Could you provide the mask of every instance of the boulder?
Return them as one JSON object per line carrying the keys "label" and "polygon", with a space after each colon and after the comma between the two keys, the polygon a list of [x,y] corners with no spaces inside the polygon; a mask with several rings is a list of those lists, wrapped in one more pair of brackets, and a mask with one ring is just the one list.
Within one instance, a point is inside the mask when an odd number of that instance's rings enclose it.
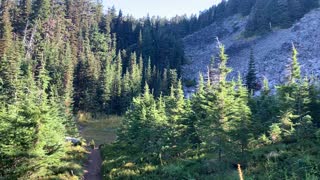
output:
{"label": "boulder", "polygon": [[76,146],[80,145],[80,147],[82,143],[80,139],[71,137],[67,137],[64,139],[68,142],[72,143],[72,145]]}

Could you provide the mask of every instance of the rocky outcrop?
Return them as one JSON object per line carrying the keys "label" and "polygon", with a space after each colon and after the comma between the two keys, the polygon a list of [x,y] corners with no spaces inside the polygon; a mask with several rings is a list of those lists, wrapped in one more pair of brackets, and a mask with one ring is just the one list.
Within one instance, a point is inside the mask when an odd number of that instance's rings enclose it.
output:
{"label": "rocky outcrop", "polygon": [[320,76],[320,9],[316,9],[307,14],[289,29],[278,29],[266,35],[258,37],[246,38],[242,36],[247,21],[247,17],[242,17],[238,15],[228,18],[222,22],[215,23],[195,33],[184,38],[185,53],[188,63],[182,67],[183,71],[182,76],[185,79],[198,79],[199,72],[206,74],[211,57],[217,55],[217,37],[225,45],[227,54],[229,55],[229,61],[227,65],[234,69],[229,78],[237,77],[239,71],[243,76],[247,73],[250,50],[252,48],[254,52],[258,77],[262,80],[263,76],[267,78],[272,86],[279,84],[285,81],[287,72],[287,65],[289,64],[291,56],[291,44],[294,43],[299,52],[299,60],[303,75],[311,75]]}

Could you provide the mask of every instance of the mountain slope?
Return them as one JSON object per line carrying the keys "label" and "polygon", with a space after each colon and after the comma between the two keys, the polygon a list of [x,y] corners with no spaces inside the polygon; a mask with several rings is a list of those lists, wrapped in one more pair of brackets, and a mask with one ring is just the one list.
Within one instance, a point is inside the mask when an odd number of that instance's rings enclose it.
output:
{"label": "mountain slope", "polygon": [[313,74],[319,77],[320,73],[320,45],[319,41],[320,35],[320,9],[315,9],[307,14],[290,28],[273,30],[273,32],[263,36],[249,38],[247,39],[242,36],[246,26],[247,18],[238,15],[228,18],[222,22],[215,23],[193,34],[188,36],[183,39],[185,53],[188,63],[183,66],[183,71],[182,75],[184,79],[198,79],[199,72],[206,74],[208,65],[210,64],[210,58],[217,54],[217,37],[226,47],[227,52],[229,56],[229,60],[228,65],[233,68],[230,79],[234,77],[240,72],[243,77],[246,74],[249,57],[250,49],[253,49],[256,61],[256,67],[260,81],[265,75],[269,80],[271,85],[275,85],[285,81],[286,73],[286,67],[291,56],[291,44],[294,43],[300,53],[299,56],[299,61],[302,66],[302,72],[305,76]]}

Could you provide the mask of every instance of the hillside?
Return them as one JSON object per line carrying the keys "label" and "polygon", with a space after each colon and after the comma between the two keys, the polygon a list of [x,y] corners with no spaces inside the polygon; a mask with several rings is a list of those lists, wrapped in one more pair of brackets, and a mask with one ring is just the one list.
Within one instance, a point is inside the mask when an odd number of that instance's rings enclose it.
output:
{"label": "hillside", "polygon": [[239,71],[243,76],[247,73],[250,50],[252,48],[255,56],[258,75],[259,79],[266,77],[272,86],[278,84],[283,83],[287,74],[286,69],[286,65],[288,65],[291,55],[291,43],[294,43],[300,53],[298,57],[301,64],[302,74],[307,75],[313,74],[319,77],[320,73],[319,68],[320,48],[320,44],[317,43],[320,36],[320,31],[317,30],[320,28],[320,8],[310,12],[288,29],[275,29],[270,34],[248,38],[244,38],[243,35],[248,17],[242,17],[239,15],[232,16],[219,23],[214,23],[207,27],[197,32],[185,37],[183,41],[185,49],[184,50],[188,63],[183,66],[183,78],[188,79],[198,79],[199,72],[206,74],[211,57],[216,55],[218,49],[216,37],[224,44],[230,59],[227,65],[234,69],[229,78],[236,77]]}

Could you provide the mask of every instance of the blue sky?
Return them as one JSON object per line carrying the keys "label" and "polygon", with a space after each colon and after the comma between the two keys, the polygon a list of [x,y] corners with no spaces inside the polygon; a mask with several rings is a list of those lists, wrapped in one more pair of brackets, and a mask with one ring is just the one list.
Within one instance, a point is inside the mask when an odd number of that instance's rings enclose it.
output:
{"label": "blue sky", "polygon": [[115,6],[117,10],[121,9],[126,14],[130,14],[137,18],[143,17],[149,13],[151,17],[153,15],[157,16],[158,15],[162,17],[172,17],[178,14],[179,15],[187,14],[188,15],[195,14],[210,7],[215,4],[221,1],[219,0],[103,0],[105,7],[110,7]]}

